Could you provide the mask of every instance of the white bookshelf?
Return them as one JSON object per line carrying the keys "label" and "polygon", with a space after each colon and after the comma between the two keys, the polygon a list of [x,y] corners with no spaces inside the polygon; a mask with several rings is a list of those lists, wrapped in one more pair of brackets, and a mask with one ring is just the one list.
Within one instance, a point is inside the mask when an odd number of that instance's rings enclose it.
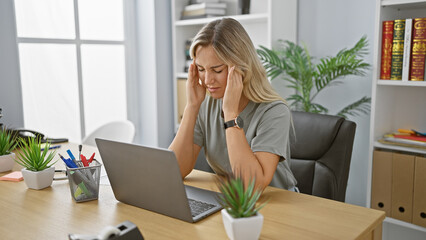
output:
{"label": "white bookshelf", "polygon": [[[375,38],[374,47],[374,53],[372,91],[369,159],[367,195],[367,206],[370,207],[371,203],[371,189],[372,171],[373,151],[378,148],[426,155],[426,150],[422,149],[383,144],[377,141],[386,133],[395,131],[399,128],[408,129],[416,129],[421,130],[426,128],[426,107],[423,106],[426,101],[426,81],[421,82],[382,80],[380,78],[381,50],[382,22],[388,20],[422,17],[426,17],[426,1],[414,0],[376,0]],[[395,225],[405,230],[407,236],[421,236],[426,240],[426,228],[387,217],[385,220],[385,225]],[[396,239],[391,235],[392,230],[385,227],[383,235],[385,239]]]}
{"label": "white bookshelf", "polygon": [[[220,0],[228,4],[226,17],[231,17],[239,21],[244,27],[250,36],[256,48],[262,45],[271,48],[278,39],[288,40],[296,42],[297,38],[297,0],[251,0],[250,14],[242,15],[235,15],[236,12],[238,0]],[[175,131],[179,125],[178,106],[177,79],[183,79],[187,77],[187,73],[184,72],[185,60],[185,41],[194,37],[196,34],[205,24],[219,18],[205,18],[185,20],[181,20],[181,13],[185,5],[189,4],[189,0],[171,0],[172,10],[172,27],[173,69],[174,107],[174,113]]]}

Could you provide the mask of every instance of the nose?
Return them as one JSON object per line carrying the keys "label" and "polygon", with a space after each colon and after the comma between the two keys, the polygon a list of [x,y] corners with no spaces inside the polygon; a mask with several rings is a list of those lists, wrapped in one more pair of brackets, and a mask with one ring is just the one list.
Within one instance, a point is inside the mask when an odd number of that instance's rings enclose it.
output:
{"label": "nose", "polygon": [[214,78],[213,74],[212,74],[207,71],[205,72],[204,81],[205,85],[209,85],[214,82]]}

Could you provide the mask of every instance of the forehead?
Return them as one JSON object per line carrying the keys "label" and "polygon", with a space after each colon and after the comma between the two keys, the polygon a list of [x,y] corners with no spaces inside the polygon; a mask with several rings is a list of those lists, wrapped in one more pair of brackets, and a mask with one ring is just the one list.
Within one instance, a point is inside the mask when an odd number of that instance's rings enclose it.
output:
{"label": "forehead", "polygon": [[214,49],[211,45],[207,45],[209,46],[198,46],[196,50],[195,58],[195,62],[196,64],[204,67],[215,66],[219,65],[224,64],[218,57]]}

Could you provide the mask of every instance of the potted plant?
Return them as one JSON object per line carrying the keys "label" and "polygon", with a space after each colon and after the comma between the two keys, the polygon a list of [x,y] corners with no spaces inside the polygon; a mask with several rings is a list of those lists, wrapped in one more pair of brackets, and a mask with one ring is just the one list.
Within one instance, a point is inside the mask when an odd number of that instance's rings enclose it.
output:
{"label": "potted plant", "polygon": [[[19,147],[22,149],[18,153],[15,161],[19,164],[25,168],[21,170],[25,182],[28,188],[39,190],[50,186],[52,183],[55,171],[54,165],[56,161],[52,162],[53,159],[57,151],[52,151],[49,153],[50,144],[48,143],[42,145],[40,138],[28,138],[28,141],[22,140],[19,143]],[[46,150],[42,150],[43,147]]]}
{"label": "potted plant", "polygon": [[261,189],[255,189],[255,181],[253,178],[246,188],[243,180],[240,176],[236,176],[233,174],[228,174],[223,177],[218,177],[218,188],[222,194],[219,197],[219,202],[223,208],[221,211],[223,222],[228,237],[232,240],[238,240],[242,239],[246,240],[251,239],[258,239],[260,235],[263,223],[263,216],[258,211],[267,203],[257,204],[258,200],[261,195]]}
{"label": "potted plant", "polygon": [[0,172],[10,171],[13,168],[15,160],[15,153],[12,152],[15,148],[17,144],[14,137],[13,137],[12,133],[3,128],[0,128]]}
{"label": "potted plant", "polygon": [[[365,75],[365,70],[371,66],[361,58],[368,52],[367,50],[368,43],[364,35],[352,48],[339,51],[336,56],[322,58],[315,64],[306,47],[302,47],[292,42],[280,40],[277,49],[271,50],[261,45],[257,52],[271,80],[278,78],[288,82],[287,86],[294,89],[296,93],[286,97],[293,110],[317,113],[328,113],[328,109],[315,101],[315,98],[324,88],[338,85],[343,77],[352,75],[359,76]],[[346,118],[350,115],[354,116],[362,114],[368,114],[370,110],[370,104],[371,98],[365,96],[360,99],[348,105],[339,111],[336,115]]]}

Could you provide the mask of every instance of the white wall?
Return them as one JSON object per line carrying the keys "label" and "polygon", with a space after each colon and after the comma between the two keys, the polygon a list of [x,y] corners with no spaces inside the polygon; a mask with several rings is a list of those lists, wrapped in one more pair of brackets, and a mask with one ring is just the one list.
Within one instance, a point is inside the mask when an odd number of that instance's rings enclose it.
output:
{"label": "white wall", "polygon": [[[360,0],[356,1],[348,0],[299,0],[299,30],[298,35],[299,43],[305,43],[310,51],[311,55],[317,58],[334,55],[343,48],[348,48],[353,46],[363,35],[367,36],[369,43],[369,53],[365,59],[368,63],[373,64],[373,50],[375,14],[375,1],[369,0]],[[357,126],[353,151],[346,198],[346,202],[362,206],[366,206],[366,196],[369,140],[369,121],[370,115],[359,117],[351,117],[350,120],[356,122]],[[322,94],[318,96],[318,102],[329,108],[331,114],[337,113],[340,109],[364,96],[371,96],[372,69],[369,69],[365,77],[348,77],[344,80],[344,84],[325,90]]]}
{"label": "white wall", "polygon": [[15,128],[23,127],[23,111],[21,87],[19,74],[18,53],[15,36],[16,36],[15,22],[13,6],[13,0],[1,0],[0,3],[0,106],[3,110],[3,116],[0,120],[0,122],[5,124],[5,126]]}
{"label": "white wall", "polygon": [[168,147],[174,135],[173,110],[173,97],[172,66],[171,33],[171,6],[169,0],[147,0],[143,1],[136,1],[137,25],[138,66],[139,100],[140,106],[139,111],[141,122],[139,126],[140,130],[140,135],[137,142],[147,145],[164,147]]}

